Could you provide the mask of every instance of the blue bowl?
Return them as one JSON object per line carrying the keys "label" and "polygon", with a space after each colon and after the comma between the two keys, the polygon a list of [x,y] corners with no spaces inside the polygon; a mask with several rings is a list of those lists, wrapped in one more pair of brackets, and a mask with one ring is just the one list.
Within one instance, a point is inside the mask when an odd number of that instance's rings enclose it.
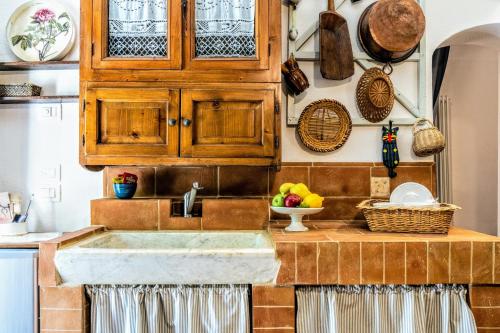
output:
{"label": "blue bowl", "polygon": [[122,199],[131,199],[134,195],[136,191],[137,187],[137,183],[134,183],[130,184],[113,184],[114,191],[117,198]]}

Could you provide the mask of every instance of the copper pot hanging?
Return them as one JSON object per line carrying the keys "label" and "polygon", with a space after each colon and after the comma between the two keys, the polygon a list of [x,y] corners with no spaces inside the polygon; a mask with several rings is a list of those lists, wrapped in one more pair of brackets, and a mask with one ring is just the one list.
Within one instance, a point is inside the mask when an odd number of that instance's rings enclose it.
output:
{"label": "copper pot hanging", "polygon": [[405,60],[413,54],[417,48],[419,43],[423,36],[425,29],[425,17],[422,9],[415,0],[380,0],[367,7],[361,16],[358,25],[358,36],[361,46],[370,57],[380,62],[387,63],[397,63]]}

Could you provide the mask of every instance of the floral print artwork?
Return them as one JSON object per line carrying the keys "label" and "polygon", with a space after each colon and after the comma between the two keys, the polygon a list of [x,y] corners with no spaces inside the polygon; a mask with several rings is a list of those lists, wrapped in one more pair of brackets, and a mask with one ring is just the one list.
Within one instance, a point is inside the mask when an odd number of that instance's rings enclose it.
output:
{"label": "floral print artwork", "polygon": [[11,42],[13,46],[20,44],[20,47],[24,50],[30,48],[34,48],[38,53],[38,57],[40,61],[44,61],[54,53],[51,52],[52,46],[56,44],[56,39],[59,35],[63,34],[67,35],[70,30],[70,20],[69,15],[65,12],[58,16],[49,8],[43,8],[36,11],[31,18],[31,22],[25,30],[26,34],[20,35],[16,35],[11,38]]}

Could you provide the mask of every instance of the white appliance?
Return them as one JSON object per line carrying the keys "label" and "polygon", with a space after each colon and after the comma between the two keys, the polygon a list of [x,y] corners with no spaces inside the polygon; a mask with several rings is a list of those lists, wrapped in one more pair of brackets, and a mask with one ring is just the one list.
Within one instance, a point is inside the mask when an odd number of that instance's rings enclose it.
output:
{"label": "white appliance", "polygon": [[37,278],[38,250],[32,249],[0,249],[0,333],[25,333],[38,332],[38,297]]}

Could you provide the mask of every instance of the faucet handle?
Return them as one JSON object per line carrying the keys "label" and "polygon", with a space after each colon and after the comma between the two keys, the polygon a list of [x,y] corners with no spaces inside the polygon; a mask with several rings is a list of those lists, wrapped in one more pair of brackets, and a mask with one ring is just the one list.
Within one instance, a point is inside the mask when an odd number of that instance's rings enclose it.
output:
{"label": "faucet handle", "polygon": [[198,185],[200,184],[197,182],[193,182],[193,186],[192,184],[193,189],[200,190],[201,190],[204,188]]}

